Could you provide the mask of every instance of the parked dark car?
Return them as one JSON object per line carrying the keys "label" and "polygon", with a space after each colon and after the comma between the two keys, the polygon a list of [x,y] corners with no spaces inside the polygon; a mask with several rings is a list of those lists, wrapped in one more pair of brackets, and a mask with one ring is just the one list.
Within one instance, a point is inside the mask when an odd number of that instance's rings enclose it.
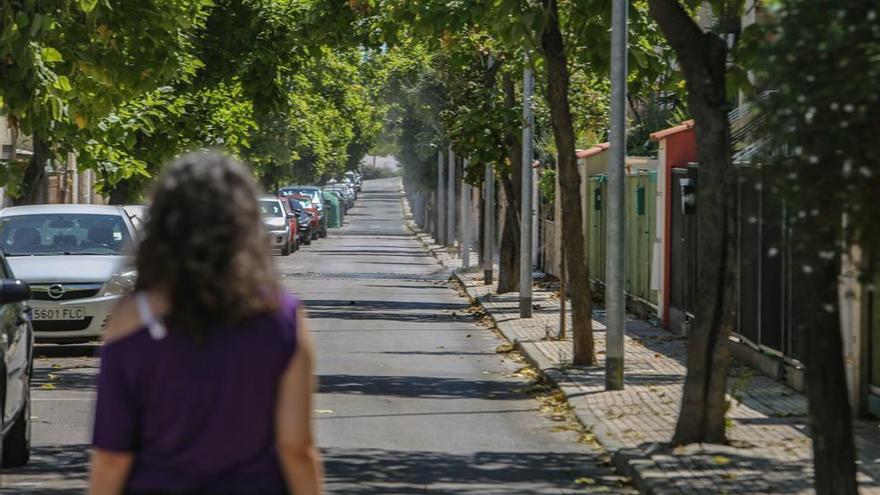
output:
{"label": "parked dark car", "polygon": [[297,240],[297,249],[302,245],[306,245],[310,244],[313,236],[312,223],[312,217],[303,206],[302,202],[292,196],[285,196],[281,198],[288,209],[290,216],[291,228],[295,229]]}
{"label": "parked dark car", "polygon": [[30,454],[31,428],[30,386],[32,367],[34,335],[28,307],[23,303],[32,297],[30,287],[22,281],[13,279],[9,266],[4,257],[0,256],[0,322],[2,334],[0,341],[0,351],[3,355],[1,375],[3,379],[1,383],[2,414],[0,414],[0,432],[2,432],[2,467],[15,467],[24,465],[28,462]]}
{"label": "parked dark car", "polygon": [[347,209],[354,207],[355,201],[354,189],[348,184],[344,183],[337,183],[325,186],[324,190],[327,191],[339,194]]}
{"label": "parked dark car", "polygon": [[311,241],[319,237],[320,226],[318,212],[309,195],[291,194],[293,195],[283,196],[290,206],[297,208],[305,215],[299,223],[299,231],[301,234],[302,244],[309,245]]}
{"label": "parked dark car", "polygon": [[279,197],[284,208],[289,227],[289,241],[291,252],[295,252],[301,247],[302,241],[300,237],[300,233],[298,227],[299,216],[291,207],[288,201],[285,197]]}
{"label": "parked dark car", "polygon": [[344,208],[344,213],[348,213],[348,212],[351,207],[341,190],[325,188],[325,192],[332,194],[337,198],[339,202]]}
{"label": "parked dark car", "polygon": [[281,188],[278,192],[278,196],[286,196],[294,194],[302,194],[310,197],[317,212],[318,221],[319,225],[317,229],[317,236],[323,238],[327,236],[327,220],[325,216],[324,205],[320,187],[311,185],[293,185]]}

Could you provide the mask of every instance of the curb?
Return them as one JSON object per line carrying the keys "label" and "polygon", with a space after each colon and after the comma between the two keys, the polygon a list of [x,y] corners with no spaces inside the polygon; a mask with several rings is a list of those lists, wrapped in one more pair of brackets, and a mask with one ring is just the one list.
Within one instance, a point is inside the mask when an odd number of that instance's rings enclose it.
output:
{"label": "curb", "polygon": [[519,339],[508,336],[501,327],[493,314],[486,309],[481,298],[473,295],[457,270],[449,267],[437,254],[437,250],[429,240],[429,235],[421,230],[414,222],[406,200],[402,199],[407,229],[411,231],[436,261],[447,270],[450,278],[454,278],[461,286],[465,293],[479,305],[492,322],[495,328],[506,341],[510,343],[537,372],[553,387],[563,393],[577,421],[586,428],[590,429],[600,445],[611,457],[611,464],[620,475],[630,478],[633,487],[643,494],[673,493],[677,492],[674,487],[668,486],[659,477],[646,475],[648,470],[658,468],[651,456],[656,452],[666,450],[669,446],[662,444],[647,444],[644,449],[625,448],[614,438],[603,431],[601,420],[589,411],[579,409],[572,405],[568,398],[576,392],[569,384],[565,372],[552,365],[549,366],[540,350],[531,348],[533,344],[525,343]]}

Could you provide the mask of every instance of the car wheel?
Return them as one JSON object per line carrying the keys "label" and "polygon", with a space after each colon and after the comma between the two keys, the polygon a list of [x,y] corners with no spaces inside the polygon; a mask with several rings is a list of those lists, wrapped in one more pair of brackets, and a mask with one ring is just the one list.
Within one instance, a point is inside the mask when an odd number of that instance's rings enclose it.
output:
{"label": "car wheel", "polygon": [[31,423],[30,390],[29,388],[25,395],[25,402],[21,411],[15,421],[11,429],[3,441],[2,456],[2,467],[18,467],[27,464],[29,460],[31,443]]}
{"label": "car wheel", "polygon": [[317,232],[313,232],[310,237],[311,240],[315,240],[319,239],[319,232],[315,231]]}
{"label": "car wheel", "polygon": [[281,252],[282,256],[289,256],[291,252],[291,248],[289,242],[282,247]]}
{"label": "car wheel", "polygon": [[321,238],[326,238],[327,236],[327,231],[326,227],[320,231],[319,236]]}
{"label": "car wheel", "polygon": [[305,245],[310,245],[311,243],[312,238],[312,234],[313,233],[309,232],[303,238],[303,242],[301,242]]}

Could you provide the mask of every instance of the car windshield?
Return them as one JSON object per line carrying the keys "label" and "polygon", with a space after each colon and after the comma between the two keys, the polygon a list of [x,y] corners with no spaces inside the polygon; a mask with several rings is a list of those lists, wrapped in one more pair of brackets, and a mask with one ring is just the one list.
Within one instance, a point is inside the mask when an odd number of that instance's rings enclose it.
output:
{"label": "car windshield", "polygon": [[282,206],[280,202],[276,200],[260,200],[260,209],[262,217],[284,217],[285,213]]}
{"label": "car windshield", "polygon": [[283,188],[280,190],[280,194],[285,195],[295,194],[299,194],[311,197],[315,204],[318,205],[320,204],[320,190],[310,187],[298,188],[295,187],[291,188]]}
{"label": "car windshield", "polygon": [[6,256],[96,255],[120,255],[130,244],[132,238],[122,215],[84,214],[27,214],[7,217],[0,219],[0,244]]}

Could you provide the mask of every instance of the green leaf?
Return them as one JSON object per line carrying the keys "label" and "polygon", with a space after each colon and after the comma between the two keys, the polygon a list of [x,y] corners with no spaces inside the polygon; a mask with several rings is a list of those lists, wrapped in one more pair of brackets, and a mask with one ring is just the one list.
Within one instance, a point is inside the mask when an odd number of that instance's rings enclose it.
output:
{"label": "green leaf", "polygon": [[72,88],[68,78],[65,76],[59,76],[53,86],[60,90],[64,92],[71,92]]}
{"label": "green leaf", "polygon": [[18,11],[15,15],[15,23],[20,29],[24,29],[30,24],[30,20],[26,13],[22,11]]}
{"label": "green leaf", "polygon": [[90,13],[96,6],[99,0],[79,0],[79,5],[82,11],[86,13]]}
{"label": "green leaf", "polygon": [[41,49],[41,57],[45,63],[55,63],[63,61],[63,56],[59,51],[52,47],[45,47]]}

